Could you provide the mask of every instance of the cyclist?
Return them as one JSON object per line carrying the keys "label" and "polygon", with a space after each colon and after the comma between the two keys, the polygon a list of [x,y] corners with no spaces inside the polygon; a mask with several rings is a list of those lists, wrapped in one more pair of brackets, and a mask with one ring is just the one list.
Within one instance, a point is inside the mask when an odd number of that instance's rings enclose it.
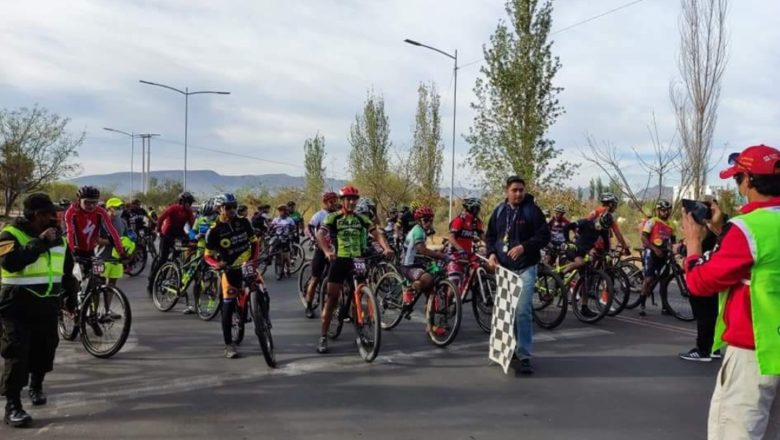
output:
{"label": "cyclist", "polygon": [[277,207],[278,216],[273,219],[270,226],[273,236],[270,244],[271,248],[271,252],[280,251],[282,258],[284,270],[284,274],[277,275],[278,280],[285,276],[290,277],[290,242],[295,236],[297,229],[297,225],[294,219],[288,215],[288,204],[282,204]]}
{"label": "cyclist", "polygon": [[416,202],[412,202],[410,207],[404,206],[399,217],[395,227],[395,237],[398,242],[403,241],[409,232],[417,223],[414,217],[415,210],[421,206]]}
{"label": "cyclist", "polygon": [[[135,250],[136,244],[128,234],[134,234],[128,228],[122,217],[124,204],[121,199],[114,197],[106,200],[106,207],[110,215],[113,226],[120,238],[122,247],[127,255],[132,254]],[[123,264],[119,259],[119,255],[114,247],[104,246],[100,254],[100,258],[104,261],[104,267],[103,276],[109,286],[115,286],[118,279],[122,278],[124,274],[124,268]],[[118,319],[123,316],[117,314],[110,309],[112,295],[106,295],[107,316],[113,319]],[[101,234],[102,238],[109,240],[109,235],[102,229]]]}
{"label": "cyclist", "polygon": [[260,237],[264,236],[268,231],[268,226],[272,218],[269,215],[270,205],[265,204],[258,207],[256,212],[251,219],[251,223],[253,228]]}
{"label": "cyclist", "polygon": [[[306,296],[306,301],[305,316],[310,319],[314,318],[314,313],[312,306],[316,287],[319,283],[320,279],[325,273],[325,267],[327,262],[327,258],[324,251],[317,245],[312,258],[311,267],[311,280],[307,287]],[[306,234],[316,243],[316,232],[322,225],[323,221],[330,213],[334,212],[338,197],[335,192],[327,192],[322,195],[322,209],[313,215],[307,226]]]}
{"label": "cyclist", "polygon": [[[565,226],[563,232],[566,243],[571,243],[569,235],[572,230],[577,231],[577,238],[573,247],[574,255],[574,261],[568,264],[561,269],[561,273],[565,274],[583,267],[587,264],[585,257],[596,250],[596,246],[599,240],[603,240],[608,250],[609,242],[609,232],[614,222],[612,214],[608,211],[604,211],[594,220],[587,218],[572,222]],[[581,312],[584,316],[592,316],[596,315],[587,307],[587,302],[588,298],[582,297]]]}
{"label": "cyclist", "polygon": [[139,236],[145,236],[148,232],[148,228],[147,223],[150,223],[149,214],[141,205],[140,200],[136,199],[129,204],[128,208],[123,211],[122,217],[125,221],[130,229],[134,231]]}
{"label": "cyclist", "polygon": [[642,230],[641,236],[643,247],[642,257],[644,266],[644,278],[641,294],[639,316],[646,316],[646,300],[651,292],[651,287],[660,270],[666,265],[671,256],[672,246],[676,241],[673,227],[667,223],[671,213],[672,204],[665,200],[660,200],[656,206],[656,216],[645,221]]}
{"label": "cyclist", "polygon": [[286,205],[287,207],[289,217],[294,221],[296,227],[295,230],[294,238],[296,242],[300,242],[300,236],[304,233],[303,217],[301,213],[296,210],[296,203],[293,201],[288,201]]}
{"label": "cyclist", "polygon": [[239,205],[238,209],[237,210],[237,214],[239,217],[246,218],[248,217],[248,206],[246,205]]}
{"label": "cyclist", "polygon": [[159,257],[155,266],[151,269],[148,281],[147,290],[151,297],[152,287],[156,273],[160,266],[167,261],[175,245],[176,239],[187,240],[185,226],[191,226],[194,222],[195,218],[192,209],[195,199],[189,192],[184,192],[179,195],[177,203],[171,205],[162,212],[157,221],[157,232],[160,236],[159,253]]}
{"label": "cyclist", "polygon": [[[616,196],[610,193],[603,193],[600,198],[601,206],[592,211],[587,218],[590,220],[597,220],[603,213],[608,212],[614,215],[618,205],[618,200]],[[617,222],[612,222],[611,231],[615,236],[623,249],[623,253],[627,256],[631,254],[630,248],[621,232]],[[602,249],[609,244],[604,240],[596,244],[599,249]]]}
{"label": "cyclist", "polygon": [[392,241],[391,245],[395,245],[395,235],[394,233],[395,229],[395,225],[399,219],[399,212],[397,208],[392,207],[387,211],[386,224],[384,230],[386,238]]}
{"label": "cyclist", "polygon": [[451,220],[449,227],[450,230],[448,240],[451,246],[452,256],[452,261],[448,265],[447,269],[449,278],[458,286],[465,268],[456,260],[458,256],[472,257],[473,253],[473,243],[477,240],[484,240],[484,228],[483,223],[479,216],[481,208],[481,200],[478,198],[467,198],[462,201],[463,211]]}
{"label": "cyclist", "polygon": [[[84,259],[92,257],[97,246],[105,246],[112,245],[121,259],[125,259],[126,255],[121,243],[121,238],[114,227],[109,213],[98,205],[100,193],[97,188],[90,186],[83,186],[77,191],[76,199],[65,213],[65,220],[68,246],[75,257]],[[101,237],[101,231],[107,232],[106,237]],[[81,274],[87,274],[84,270]]]}
{"label": "cyclist", "polygon": [[383,235],[378,232],[374,224],[365,217],[355,214],[354,210],[359,198],[359,190],[352,186],[348,185],[340,189],[339,196],[342,203],[342,210],[334,212],[327,216],[317,233],[318,243],[330,262],[327,289],[327,297],[322,312],[321,335],[317,349],[318,353],[323,354],[328,352],[327,339],[327,333],[338,298],[345,282],[351,278],[353,259],[363,255],[363,240],[365,232],[371,234],[382,246],[385,256],[391,256],[392,252]]}
{"label": "cyclist", "polygon": [[[354,212],[367,218],[376,226],[378,226],[378,220],[376,215],[377,207],[375,203],[369,198],[361,197],[357,203]],[[379,243],[366,231],[363,237],[363,247],[368,255],[377,255],[382,253],[383,249]],[[383,230],[377,228],[378,233],[384,234]]]}
{"label": "cyclist", "polygon": [[258,242],[249,220],[237,216],[237,200],[233,194],[225,193],[214,197],[213,207],[219,215],[206,235],[206,247],[204,258],[207,264],[222,271],[221,278],[223,299],[222,312],[222,332],[225,345],[224,356],[230,359],[238,357],[238,353],[232,339],[232,316],[236,311],[238,294],[242,286],[242,264],[247,263],[255,264],[258,253]]}
{"label": "cyclist", "polygon": [[[420,292],[428,293],[433,286],[433,277],[424,270],[425,264],[425,260],[420,259],[418,255],[425,256],[436,259],[449,261],[449,256],[443,253],[428,249],[425,245],[427,238],[427,232],[434,219],[434,215],[433,211],[430,207],[424,206],[415,210],[414,215],[417,222],[415,226],[410,230],[405,239],[404,245],[405,253],[401,264],[400,271],[405,278],[412,283],[411,288]],[[406,290],[403,295],[403,300],[405,304],[410,304],[414,296],[412,290]]]}
{"label": "cyclist", "polygon": [[559,248],[566,241],[564,235],[564,228],[571,223],[565,216],[566,212],[565,205],[559,204],[554,209],[553,216],[548,223],[551,233],[551,244]]}

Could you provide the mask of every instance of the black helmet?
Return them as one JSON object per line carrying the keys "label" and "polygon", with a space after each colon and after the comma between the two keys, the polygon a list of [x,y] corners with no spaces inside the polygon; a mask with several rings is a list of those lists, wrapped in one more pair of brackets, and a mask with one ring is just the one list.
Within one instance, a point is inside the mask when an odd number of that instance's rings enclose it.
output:
{"label": "black helmet", "polygon": [[612,203],[617,204],[618,200],[616,196],[611,193],[604,193],[601,195],[600,202],[603,204]]}
{"label": "black helmet", "polygon": [[296,206],[296,203],[293,201],[289,201],[285,204],[289,207]]}
{"label": "black helmet", "polygon": [[481,207],[481,200],[478,198],[467,198],[463,200],[462,205],[465,210],[469,212],[473,212],[477,211],[482,208]]}
{"label": "black helmet", "polygon": [[62,207],[68,207],[71,203],[71,201],[70,200],[66,198],[62,198],[61,200],[60,198],[59,205]]}
{"label": "black helmet", "polygon": [[672,206],[670,202],[662,199],[661,201],[660,199],[656,206],[657,209],[669,210]]}
{"label": "black helmet", "polygon": [[181,204],[192,204],[196,201],[195,200],[194,196],[189,192],[185,191],[180,194],[178,198],[178,202]]}
{"label": "black helmet", "polygon": [[224,193],[214,197],[214,208],[216,209],[223,206],[233,207],[237,207],[237,200],[232,193]]}
{"label": "black helmet", "polygon": [[606,230],[611,228],[614,222],[614,220],[612,214],[608,212],[604,212],[599,218],[598,221],[598,225],[602,229]]}
{"label": "black helmet", "polygon": [[100,191],[96,188],[92,186],[87,185],[80,188],[77,193],[77,199],[99,199],[100,195]]}
{"label": "black helmet", "polygon": [[410,207],[408,206],[402,206],[401,211],[403,213],[409,212],[410,211]]}
{"label": "black helmet", "polygon": [[248,206],[246,205],[239,205],[237,211],[238,214],[241,215],[246,215],[248,212]]}

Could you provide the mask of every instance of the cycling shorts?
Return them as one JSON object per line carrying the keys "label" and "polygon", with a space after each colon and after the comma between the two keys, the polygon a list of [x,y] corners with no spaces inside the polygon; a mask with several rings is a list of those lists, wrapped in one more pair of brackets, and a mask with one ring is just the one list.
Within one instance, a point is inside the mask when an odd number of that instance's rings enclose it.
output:
{"label": "cycling shorts", "polygon": [[331,283],[342,284],[346,281],[351,279],[353,268],[353,262],[352,258],[347,258],[339,257],[330,263],[327,282]]}
{"label": "cycling shorts", "polygon": [[645,277],[654,277],[659,275],[661,269],[666,265],[668,261],[668,257],[660,257],[656,256],[654,252],[648,248],[644,248],[642,255],[642,259],[644,267],[644,271],[643,272]]}
{"label": "cycling shorts", "polygon": [[104,263],[103,277],[110,279],[119,279],[123,277],[124,273],[123,263],[105,262]]}
{"label": "cycling shorts", "polygon": [[403,266],[399,268],[402,275],[408,280],[412,282],[417,281],[425,272],[424,268],[416,266]]}
{"label": "cycling shorts", "polygon": [[312,259],[311,264],[312,276],[320,278],[326,269],[327,268],[328,260],[325,254],[321,249],[317,248],[314,253]]}
{"label": "cycling shorts", "polygon": [[243,280],[243,276],[241,268],[229,268],[224,270],[221,277],[221,286],[223,299],[229,299],[236,298],[242,286]]}

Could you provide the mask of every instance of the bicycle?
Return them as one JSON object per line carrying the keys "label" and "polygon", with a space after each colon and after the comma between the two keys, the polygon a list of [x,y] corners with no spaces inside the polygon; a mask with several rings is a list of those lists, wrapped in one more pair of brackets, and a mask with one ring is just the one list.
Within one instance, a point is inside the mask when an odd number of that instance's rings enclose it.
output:
{"label": "bicycle", "polygon": [[154,244],[156,237],[154,233],[142,230],[138,232],[138,241],[135,252],[130,256],[130,260],[124,265],[125,273],[132,277],[134,277],[142,273],[146,266],[149,255],[152,255],[152,268],[158,258],[158,252]]}
{"label": "bicycle", "polygon": [[103,272],[104,266],[103,261],[96,257],[76,259],[82,269],[82,289],[78,294],[74,310],[69,311],[64,290],[60,293],[61,305],[58,314],[58,331],[63,340],[72,341],[78,336],[85,350],[93,356],[100,358],[110,358],[121,350],[128,338],[132,322],[132,314],[129,302],[125,294],[117,287],[104,284]]}
{"label": "bicycle", "polygon": [[[299,297],[303,306],[307,307],[306,293],[312,277],[311,262],[307,260],[302,267],[299,273],[298,281]],[[315,290],[315,294],[311,303],[312,310],[316,310],[320,304],[324,304],[324,299],[327,294],[326,290],[327,286],[326,278],[327,278],[329,264],[326,262],[323,273],[318,276],[318,284]]]}
{"label": "bicycle", "polygon": [[547,264],[541,262],[538,266],[537,278],[533,298],[533,314],[534,322],[541,327],[550,330],[555,328],[563,322],[566,316],[569,303],[568,294],[568,290],[563,280],[555,270]]}
{"label": "bicycle", "polygon": [[300,270],[306,260],[304,251],[300,244],[293,242],[291,238],[285,238],[278,236],[266,236],[264,242],[268,244],[262,250],[258,258],[259,263],[258,269],[263,276],[268,268],[272,263],[274,266],[274,270],[277,280],[281,280],[284,276],[285,271],[283,259],[284,248],[286,247],[289,254],[290,262],[289,274],[295,274]]}
{"label": "bicycle", "polygon": [[258,275],[253,263],[246,263],[241,266],[243,286],[236,299],[236,310],[232,317],[231,336],[234,344],[239,345],[243,340],[245,333],[245,324],[253,321],[255,334],[267,365],[272,368],[276,368],[276,362],[269,315],[270,301],[267,291],[258,281]]}
{"label": "bicycle", "polygon": [[[676,253],[669,256],[650,287],[650,294],[651,304],[656,305],[655,296],[655,287],[658,286],[661,297],[662,309],[667,311],[667,313],[682,321],[689,322],[695,319],[689,302],[690,294],[685,279],[684,271],[676,259],[681,253]],[[626,307],[629,309],[635,309],[641,302],[641,298],[638,294]],[[642,271],[642,281],[644,281],[644,275]]]}
{"label": "bicycle", "polygon": [[[457,288],[447,277],[446,271],[435,261],[431,260],[425,271],[433,275],[434,281],[432,292],[427,296],[425,312],[426,320],[426,331],[434,345],[441,347],[445,347],[454,341],[460,328],[462,315],[462,301]],[[411,286],[407,279],[395,272],[391,272],[384,275],[379,281],[376,288],[377,298],[381,305],[382,318],[381,323],[382,329],[389,330],[394,328],[404,319],[411,319],[411,314],[422,293],[415,290],[413,299],[410,304],[403,303],[403,291]]]}
{"label": "bicycle", "polygon": [[471,302],[476,322],[482,331],[488,334],[491,332],[492,318],[493,300],[496,294],[497,285],[496,280],[494,275],[486,270],[485,265],[474,253],[467,259],[462,259],[456,260],[460,267],[465,267],[465,272],[455,279],[451,277],[450,280],[457,288],[463,304]]}
{"label": "bicycle", "polygon": [[331,340],[339,337],[342,331],[345,320],[349,319],[353,324],[357,333],[356,344],[360,355],[365,362],[372,362],[378,355],[381,344],[381,313],[377,303],[377,299],[366,281],[368,270],[365,258],[353,258],[352,279],[344,282],[331,321],[328,336]]}
{"label": "bicycle", "polygon": [[194,306],[199,318],[205,321],[211,320],[220,311],[221,301],[218,272],[208,268],[203,261],[202,254],[195,251],[196,244],[189,245],[192,249],[183,263],[176,257],[162,265],[157,272],[153,285],[153,301],[157,309],[163,312],[170,311],[178,302],[182,298],[186,298],[189,287],[194,282],[193,292]]}

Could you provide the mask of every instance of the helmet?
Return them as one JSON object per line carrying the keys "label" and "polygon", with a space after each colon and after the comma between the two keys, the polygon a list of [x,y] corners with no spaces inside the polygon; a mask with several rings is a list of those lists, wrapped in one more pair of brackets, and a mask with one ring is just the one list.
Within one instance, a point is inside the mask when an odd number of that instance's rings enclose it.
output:
{"label": "helmet", "polygon": [[418,208],[414,211],[414,216],[415,220],[419,220],[426,217],[430,218],[434,218],[434,213],[432,209],[427,206],[423,206]]}
{"label": "helmet", "polygon": [[342,198],[352,197],[353,198],[358,198],[360,194],[358,189],[350,185],[345,186],[340,189],[339,193],[339,197]]}
{"label": "helmet", "polygon": [[200,213],[202,216],[209,217],[215,215],[215,208],[214,204],[216,198],[212,197],[202,202],[200,209]]}
{"label": "helmet", "polygon": [[416,201],[414,201],[410,203],[410,207],[413,212],[416,212],[418,208],[422,207],[423,206],[420,202]]}
{"label": "helmet", "polygon": [[96,188],[92,186],[87,185],[80,188],[77,193],[77,199],[99,199],[100,195],[100,191]]}
{"label": "helmet", "polygon": [[408,206],[402,206],[401,211],[403,213],[409,212],[410,211],[410,207]]}
{"label": "helmet", "polygon": [[616,204],[618,203],[618,200],[616,196],[611,193],[603,193],[600,198],[600,202],[603,204],[613,203]]}
{"label": "helmet", "polygon": [[338,195],[334,192],[326,192],[322,195],[321,199],[323,203],[327,203],[328,201],[333,200],[338,198]]}
{"label": "helmet", "polygon": [[661,201],[660,199],[656,206],[657,209],[669,210],[672,206],[670,202],[662,199]]}
{"label": "helmet", "polygon": [[181,204],[193,204],[195,201],[195,199],[191,193],[185,191],[180,194],[178,198],[178,202]]}
{"label": "helmet", "polygon": [[277,210],[282,211],[287,211],[288,209],[288,205],[286,204],[281,204],[277,206]]}
{"label": "helmet", "polygon": [[375,218],[376,212],[376,204],[369,198],[362,197],[358,201],[355,209],[355,213],[366,216],[371,219]]}
{"label": "helmet", "polygon": [[472,212],[477,211],[482,208],[481,207],[481,200],[478,198],[468,198],[464,199],[462,204],[464,209],[467,211]]}
{"label": "helmet", "polygon": [[611,213],[605,212],[598,219],[598,226],[602,229],[608,229],[612,226],[614,221],[613,217]]}
{"label": "helmet", "polygon": [[123,206],[124,205],[123,201],[119,198],[115,197],[112,197],[106,201],[106,207],[109,208],[119,208]]}
{"label": "helmet", "polygon": [[566,208],[563,204],[559,204],[555,206],[554,211],[556,213],[566,214]]}
{"label": "helmet", "polygon": [[215,196],[213,199],[213,205],[214,209],[224,206],[229,207],[237,207],[237,201],[235,197],[232,193],[226,193]]}

